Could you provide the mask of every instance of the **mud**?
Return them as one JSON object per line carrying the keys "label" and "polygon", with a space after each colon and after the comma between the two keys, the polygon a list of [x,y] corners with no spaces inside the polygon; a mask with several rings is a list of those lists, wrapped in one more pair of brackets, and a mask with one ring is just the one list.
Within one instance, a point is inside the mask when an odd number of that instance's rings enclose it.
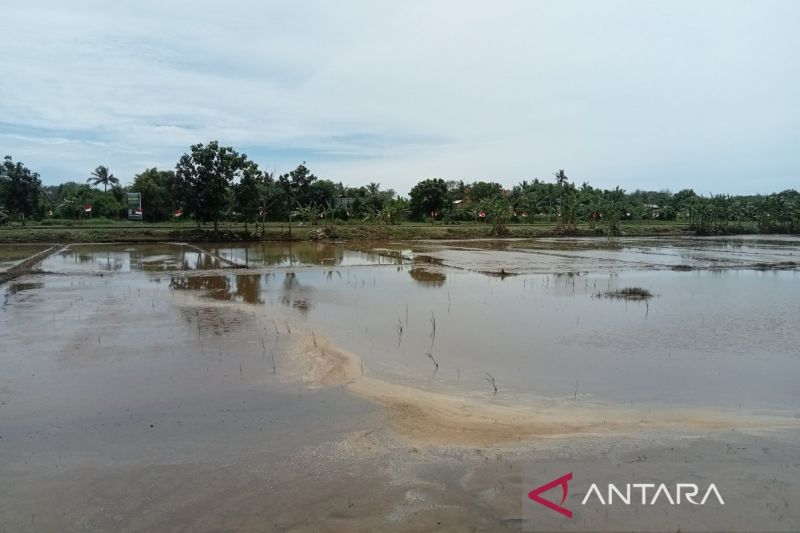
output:
{"label": "mud", "polygon": [[[800,516],[790,503],[800,497],[800,418],[796,386],[797,272],[776,267],[797,253],[797,242],[787,238],[742,244],[775,269],[726,268],[716,272],[681,258],[694,270],[626,267],[611,275],[605,266],[628,245],[600,247],[587,269],[559,275],[536,270],[554,268],[547,258],[520,263],[519,248],[541,246],[583,264],[587,243],[470,243],[459,268],[448,267],[452,247],[403,243],[350,253],[333,245],[286,250],[283,244],[253,254],[292,259],[263,259],[233,270],[225,267],[243,253],[210,247],[208,253],[181,245],[81,245],[45,259],[37,271],[0,286],[0,531],[496,531],[501,530],[794,531]],[[708,516],[641,509],[578,509],[582,480],[613,476],[620,465],[653,466],[663,481],[678,480],[684,466],[719,485],[730,504]],[[578,494],[569,497],[577,516],[570,523],[525,499],[526,492],[551,479],[549,469],[574,469]],[[592,298],[597,290],[629,285],[646,285],[658,295],[646,305]],[[728,244],[712,243],[708,251],[694,241],[671,245],[704,257],[725,255]],[[478,270],[519,270],[520,275],[504,279],[480,275]],[[484,377],[490,371],[500,389],[495,394]],[[736,242],[730,253],[756,255]],[[414,263],[418,253],[443,259]],[[650,243],[656,257],[674,254]]]}

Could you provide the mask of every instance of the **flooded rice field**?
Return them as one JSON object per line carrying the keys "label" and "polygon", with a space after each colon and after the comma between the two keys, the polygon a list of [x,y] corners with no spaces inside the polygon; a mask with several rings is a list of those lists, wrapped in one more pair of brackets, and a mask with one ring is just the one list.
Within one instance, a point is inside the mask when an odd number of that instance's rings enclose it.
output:
{"label": "flooded rice field", "polygon": [[9,245],[0,245],[0,273],[16,265],[20,262],[29,257],[48,248],[46,245],[27,244],[19,245]]}
{"label": "flooded rice field", "polygon": [[[565,239],[359,244],[275,243],[70,245],[57,250],[0,289],[0,531],[401,531],[592,530],[707,531],[797,530],[800,513],[787,504],[800,495],[800,323],[800,239],[788,236],[730,238]],[[646,510],[582,511],[582,520],[564,523],[529,509],[530,472],[546,464],[562,464],[601,476],[606,465],[649,462],[670,480],[682,464],[723,486],[730,503],[708,516],[649,515]],[[47,247],[12,247],[0,253],[0,261],[19,261]],[[753,483],[772,486],[755,497],[747,487]]]}

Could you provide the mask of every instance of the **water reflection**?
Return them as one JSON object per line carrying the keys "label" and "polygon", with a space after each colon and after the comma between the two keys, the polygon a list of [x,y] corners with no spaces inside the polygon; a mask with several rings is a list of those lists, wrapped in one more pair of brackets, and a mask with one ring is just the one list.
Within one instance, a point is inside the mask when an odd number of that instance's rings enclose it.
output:
{"label": "water reflection", "polygon": [[446,279],[446,275],[444,272],[421,267],[417,267],[409,269],[409,276],[417,282],[423,285],[438,287],[444,285]]}
{"label": "water reflection", "polygon": [[401,256],[391,257],[379,254],[375,251],[354,249],[330,243],[312,243],[294,242],[288,243],[259,242],[255,243],[241,243],[207,244],[203,246],[212,253],[241,266],[256,267],[268,266],[273,267],[289,267],[331,265],[344,266],[389,264],[402,264],[405,260]]}
{"label": "water reflection", "polygon": [[244,275],[236,275],[236,296],[240,297],[243,302],[251,304],[261,304],[264,302],[261,298],[261,275],[257,274],[248,274]]}
{"label": "water reflection", "polygon": [[[206,297],[218,300],[241,302],[246,304],[261,305],[265,304],[265,297],[273,292],[269,289],[271,283],[279,274],[274,273],[254,274],[230,274],[201,275],[193,274],[177,274],[171,276],[169,285],[172,290],[195,291]],[[277,300],[282,304],[297,310],[304,314],[308,313],[313,307],[309,295],[311,289],[302,283],[295,272],[285,272],[281,283],[275,285],[274,290],[280,290]]]}
{"label": "water reflection", "polygon": [[0,270],[3,270],[12,266],[18,262],[27,258],[41,251],[45,250],[48,246],[40,245],[18,244],[12,245],[0,245]]}
{"label": "water reflection", "polygon": [[228,277],[219,275],[212,275],[192,276],[179,275],[171,277],[170,284],[170,288],[178,290],[186,290],[201,291],[212,298],[220,300],[233,300],[233,295],[231,292],[230,281]]}
{"label": "water reflection", "polygon": [[109,272],[160,272],[174,270],[198,270],[215,269],[220,267],[219,260],[204,252],[185,245],[159,244],[129,245],[115,245],[74,245],[45,259],[41,267],[44,271],[67,272],[90,272],[94,271]]}
{"label": "water reflection", "polygon": [[6,285],[3,294],[3,306],[7,306],[14,295],[28,291],[43,288],[44,284],[40,282],[11,282]]}
{"label": "water reflection", "polygon": [[303,294],[309,291],[299,280],[298,276],[293,272],[287,272],[284,276],[283,286],[282,288],[284,293],[281,297],[280,301],[284,305],[298,310],[305,315],[312,309],[312,305],[309,299]]}

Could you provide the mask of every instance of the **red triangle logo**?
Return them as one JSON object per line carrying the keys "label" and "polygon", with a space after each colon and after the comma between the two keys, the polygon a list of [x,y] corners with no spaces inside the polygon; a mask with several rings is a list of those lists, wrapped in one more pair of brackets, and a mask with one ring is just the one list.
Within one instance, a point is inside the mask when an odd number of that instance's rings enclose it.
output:
{"label": "red triangle logo", "polygon": [[[566,500],[568,495],[568,482],[572,480],[573,475],[571,472],[535,489],[528,493],[528,497],[535,502],[540,504],[569,518],[572,518],[573,514],[570,510],[562,506]],[[562,493],[561,503],[557,504],[540,496],[541,494],[550,490],[561,485]]]}

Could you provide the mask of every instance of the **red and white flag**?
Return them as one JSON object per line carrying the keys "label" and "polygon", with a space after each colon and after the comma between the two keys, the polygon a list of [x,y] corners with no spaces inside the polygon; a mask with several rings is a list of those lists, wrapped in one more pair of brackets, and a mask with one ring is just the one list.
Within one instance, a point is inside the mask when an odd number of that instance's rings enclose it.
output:
{"label": "red and white flag", "polygon": [[91,213],[92,211],[93,206],[90,204],[85,204],[84,207],[84,212]]}
{"label": "red and white flag", "polygon": [[484,211],[480,211],[478,215],[481,218],[485,218],[486,216],[486,212]]}
{"label": "red and white flag", "polygon": [[179,209],[174,213],[174,217],[181,217],[183,215],[183,211],[180,209]]}

